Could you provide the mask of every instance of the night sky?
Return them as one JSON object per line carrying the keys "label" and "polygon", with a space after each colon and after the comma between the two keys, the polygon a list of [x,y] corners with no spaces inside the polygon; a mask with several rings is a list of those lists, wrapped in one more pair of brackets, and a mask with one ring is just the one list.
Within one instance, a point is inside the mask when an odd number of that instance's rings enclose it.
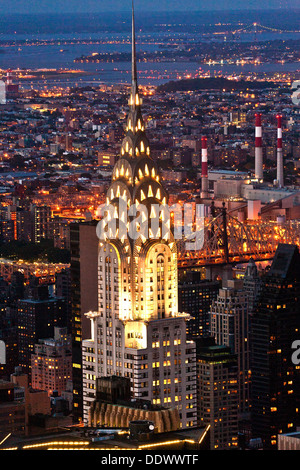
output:
{"label": "night sky", "polygon": [[[57,13],[72,12],[77,13],[81,12],[86,13],[106,11],[114,11],[119,10],[126,11],[131,8],[131,0],[34,0],[4,0],[0,0],[1,11],[5,13]],[[263,2],[259,0],[185,0],[135,0],[135,6],[136,10],[159,11],[200,10],[213,10],[252,9],[299,8],[299,0],[264,0]]]}

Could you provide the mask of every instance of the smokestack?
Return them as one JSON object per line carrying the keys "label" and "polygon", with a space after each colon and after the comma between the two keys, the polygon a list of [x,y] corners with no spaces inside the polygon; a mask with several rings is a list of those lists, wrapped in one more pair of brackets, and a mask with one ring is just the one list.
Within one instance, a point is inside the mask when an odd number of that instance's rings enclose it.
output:
{"label": "smokestack", "polygon": [[262,133],[261,114],[256,114],[255,117],[256,118],[255,125],[255,176],[258,180],[262,180],[263,178],[263,161],[262,140]]}
{"label": "smokestack", "polygon": [[284,181],[283,160],[282,139],[282,117],[281,115],[277,115],[277,182],[280,188],[284,186]]}
{"label": "smokestack", "polygon": [[201,198],[207,198],[208,196],[208,162],[207,143],[207,139],[206,137],[202,137],[201,141],[202,145],[202,149],[201,153],[202,157],[202,168],[201,187]]}
{"label": "smokestack", "polygon": [[10,68],[7,72],[7,76],[6,85],[12,85],[12,72]]}

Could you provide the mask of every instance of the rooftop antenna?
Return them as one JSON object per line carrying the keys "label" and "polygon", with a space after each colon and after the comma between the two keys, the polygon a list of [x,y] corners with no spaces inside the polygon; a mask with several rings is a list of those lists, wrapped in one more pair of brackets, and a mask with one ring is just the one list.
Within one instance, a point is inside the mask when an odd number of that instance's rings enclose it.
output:
{"label": "rooftop antenna", "polygon": [[134,1],[132,0],[132,96],[135,96],[136,93],[138,88],[137,83],[137,75],[136,56],[136,49],[135,30],[135,26],[134,5]]}
{"label": "rooftop antenna", "polygon": [[144,125],[140,107],[142,103],[142,99],[139,95],[137,79],[136,51],[135,30],[134,3],[134,1],[132,0],[132,66],[131,89],[131,94],[129,102],[130,109],[130,113],[128,117],[128,127],[135,135],[138,131],[144,131]]}

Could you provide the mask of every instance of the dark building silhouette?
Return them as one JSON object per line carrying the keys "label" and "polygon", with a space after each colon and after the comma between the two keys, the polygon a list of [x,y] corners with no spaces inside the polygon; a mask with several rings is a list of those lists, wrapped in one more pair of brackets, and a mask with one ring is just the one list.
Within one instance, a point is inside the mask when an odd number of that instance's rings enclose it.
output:
{"label": "dark building silhouette", "polygon": [[0,304],[0,341],[4,341],[6,353],[5,358],[5,364],[0,364],[0,378],[4,378],[7,380],[14,371],[15,368],[18,364],[18,327],[17,323],[14,309],[8,308],[4,304]]}
{"label": "dark building silhouette", "polygon": [[72,328],[72,320],[71,313],[72,315],[71,294],[71,273],[70,269],[65,269],[55,274],[55,293],[56,297],[60,298],[64,298],[66,302],[66,323],[67,329],[69,334],[71,334]]}
{"label": "dark building silhouette", "polygon": [[300,425],[299,413],[300,389],[300,369],[292,361],[292,342],[299,339],[300,327],[300,258],[298,246],[279,244],[270,270],[263,279],[259,300],[251,321],[252,359],[252,413],[253,437],[262,438],[265,449],[276,448],[278,434],[296,431],[296,427]]}
{"label": "dark building silhouette", "polygon": [[71,275],[71,284],[72,334],[72,346],[73,368],[72,375],[74,395],[73,396],[73,414],[75,422],[80,421],[83,415],[82,354],[82,340],[88,337],[90,333],[90,321],[84,315],[86,312],[98,310],[98,239],[96,233],[97,221],[91,221],[87,222],[70,224]]}
{"label": "dark building silhouette", "polygon": [[180,312],[189,313],[192,318],[187,324],[187,332],[189,338],[206,335],[209,333],[209,312],[212,302],[217,296],[219,291],[220,285],[219,281],[201,280],[201,272],[191,271],[185,274],[178,282],[178,308]]}
{"label": "dark building silhouette", "polygon": [[259,293],[261,282],[261,278],[258,271],[257,267],[253,259],[251,258],[247,266],[245,274],[243,280],[243,288],[245,292],[247,297],[248,307],[248,311],[249,315],[251,315],[255,307]]}
{"label": "dark building silhouette", "polygon": [[47,292],[47,286],[41,286],[40,287],[33,286],[30,292],[30,298],[22,299],[18,301],[17,306],[18,341],[19,355],[19,364],[22,368],[24,372],[30,374],[31,362],[31,355],[34,351],[34,345],[41,339],[54,337],[54,327],[58,326],[62,327],[66,326],[66,303],[65,299],[54,297],[50,297]]}

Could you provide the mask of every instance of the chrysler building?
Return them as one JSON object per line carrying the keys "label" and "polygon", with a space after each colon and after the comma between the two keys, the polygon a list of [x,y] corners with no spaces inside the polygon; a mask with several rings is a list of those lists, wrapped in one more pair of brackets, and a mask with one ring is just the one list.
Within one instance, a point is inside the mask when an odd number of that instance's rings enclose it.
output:
{"label": "chrysler building", "polygon": [[139,92],[137,78],[134,11],[132,11],[132,79],[125,138],[121,146],[120,157],[114,167],[110,186],[106,196],[106,216],[102,221],[99,239],[98,262],[98,311],[85,314],[91,319],[91,339],[83,341],[83,400],[84,422],[87,422],[89,406],[95,400],[96,377],[121,376],[130,378],[132,398],[149,400],[159,406],[178,409],[182,428],[196,426],[196,369],[195,343],[186,340],[186,322],[190,316],[178,312],[177,257],[177,248],[168,214],[168,196],[160,180],[158,168],[151,156],[150,144],[147,138],[141,109],[142,99]]}

